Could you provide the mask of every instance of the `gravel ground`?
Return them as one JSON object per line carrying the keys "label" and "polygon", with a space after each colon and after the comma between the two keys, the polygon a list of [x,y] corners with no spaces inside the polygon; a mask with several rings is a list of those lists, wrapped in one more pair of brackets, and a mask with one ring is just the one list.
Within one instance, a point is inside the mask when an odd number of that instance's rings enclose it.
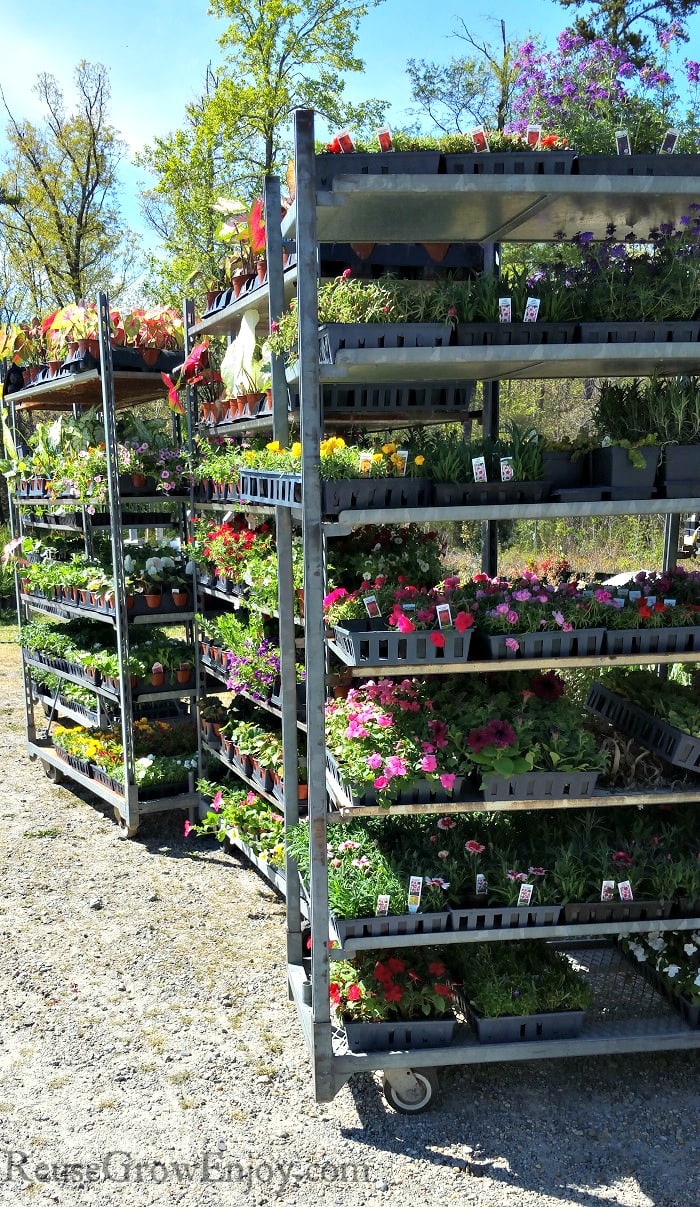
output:
{"label": "gravel ground", "polygon": [[413,1119],[386,1110],[377,1081],[359,1076],[328,1105],[311,1101],[309,1064],[285,984],[282,905],[255,873],[213,846],[183,844],[181,818],[164,816],[147,821],[137,841],[123,842],[97,803],[50,784],[25,754],[16,648],[4,643],[0,648],[2,780],[9,807],[1,844],[0,1202],[79,1204],[154,1204],[323,1203],[345,1207],[371,1202],[473,1205],[477,1207],[601,1207],[683,1207],[700,1202],[697,1054],[693,1052],[590,1060],[547,1061],[444,1071],[437,1107]]}

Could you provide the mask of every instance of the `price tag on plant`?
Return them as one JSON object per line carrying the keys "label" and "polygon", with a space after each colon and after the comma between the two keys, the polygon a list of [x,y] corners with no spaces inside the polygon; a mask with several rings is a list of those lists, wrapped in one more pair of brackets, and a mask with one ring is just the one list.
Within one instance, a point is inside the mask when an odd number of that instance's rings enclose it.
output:
{"label": "price tag on plant", "polygon": [[[397,476],[405,476],[408,462],[408,451],[403,449],[397,449],[393,455],[396,460],[395,463],[397,471]],[[399,466],[396,461],[402,462]]]}
{"label": "price tag on plant", "polygon": [[373,594],[364,596],[363,601],[367,615],[372,619],[376,619],[381,618],[381,611],[378,602]]}
{"label": "price tag on plant", "polygon": [[631,153],[631,145],[629,135],[627,130],[622,129],[615,132],[615,137],[617,153],[619,155],[625,155],[629,156]]}
{"label": "price tag on plant", "polygon": [[676,599],[670,598],[666,598],[662,601],[665,607],[676,607],[677,603]]}
{"label": "price tag on plant", "polygon": [[452,627],[453,622],[450,605],[446,603],[436,605],[436,613],[438,622],[440,629],[448,628]]}
{"label": "price tag on plant", "polygon": [[384,916],[388,915],[389,910],[390,896],[386,894],[379,894],[377,900],[375,914],[375,916]]}
{"label": "price tag on plant", "polygon": [[512,302],[510,297],[506,297],[498,299],[499,311],[499,323],[510,323],[512,320]]}
{"label": "price tag on plant", "polygon": [[534,884],[522,883],[520,887],[517,904],[519,906],[529,906],[531,902],[534,886]]}
{"label": "price tag on plant", "polygon": [[479,873],[476,875],[475,886],[475,891],[477,895],[486,894],[488,891],[488,882],[486,876],[483,874]]}
{"label": "price tag on plant", "polygon": [[476,152],[488,152],[490,149],[488,139],[483,124],[473,128],[470,132],[474,147]]}
{"label": "price tag on plant", "polygon": [[629,601],[636,601],[641,599],[642,595],[641,591],[635,590],[630,590],[628,594]]}
{"label": "price tag on plant", "polygon": [[679,130],[670,127],[665,133],[659,152],[661,154],[670,154],[674,152],[679,138]]}
{"label": "price tag on plant", "polygon": [[373,453],[370,451],[361,451],[359,454],[359,472],[361,476],[368,476],[371,472],[373,461]]}
{"label": "price tag on plant", "polygon": [[409,880],[408,897],[408,913],[416,913],[419,909],[422,892],[423,878],[420,876],[411,876]]}
{"label": "price tag on plant", "polygon": [[656,595],[648,595],[645,600],[648,607],[653,607],[656,603],[657,599]]}
{"label": "price tag on plant", "polygon": [[603,902],[612,901],[614,897],[616,881],[612,880],[603,880],[601,888],[600,900]]}
{"label": "price tag on plant", "polygon": [[415,603],[401,602],[401,610],[406,614],[411,615],[415,613],[416,609]]}
{"label": "price tag on plant", "polygon": [[482,456],[472,458],[472,468],[474,480],[476,482],[487,482],[487,475],[486,462],[484,456]]}
{"label": "price tag on plant", "polygon": [[537,321],[540,307],[540,299],[528,297],[526,303],[523,320],[525,323]]}
{"label": "price tag on plant", "polygon": [[388,125],[384,125],[376,131],[376,135],[381,151],[386,152],[393,150],[391,130]]}
{"label": "price tag on plant", "polygon": [[621,901],[626,901],[630,902],[634,900],[631,882],[628,880],[618,883],[618,892]]}
{"label": "price tag on plant", "polygon": [[539,148],[541,141],[542,125],[528,125],[526,129],[526,139],[528,147],[532,149],[536,149]]}
{"label": "price tag on plant", "polygon": [[353,153],[355,150],[355,145],[351,135],[347,129],[343,129],[337,133],[336,137],[342,153]]}
{"label": "price tag on plant", "polygon": [[502,457],[500,460],[500,464],[501,482],[510,481],[514,479],[513,457]]}

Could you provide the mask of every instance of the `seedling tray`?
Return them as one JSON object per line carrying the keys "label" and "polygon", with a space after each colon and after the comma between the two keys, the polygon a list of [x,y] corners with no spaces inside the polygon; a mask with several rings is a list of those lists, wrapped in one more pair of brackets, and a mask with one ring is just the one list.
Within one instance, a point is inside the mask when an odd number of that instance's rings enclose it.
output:
{"label": "seedling tray", "polygon": [[472,634],[471,628],[462,633],[452,629],[443,630],[444,647],[438,648],[431,639],[431,633],[439,630],[404,633],[384,628],[373,629],[371,620],[350,620],[334,627],[334,638],[329,645],[346,665],[355,666],[378,665],[399,667],[403,664],[423,663],[428,669],[431,664],[468,661]]}
{"label": "seedling tray", "polygon": [[700,773],[700,740],[662,720],[599,683],[593,683],[585,704],[588,711],[602,718],[674,766],[696,774]]}

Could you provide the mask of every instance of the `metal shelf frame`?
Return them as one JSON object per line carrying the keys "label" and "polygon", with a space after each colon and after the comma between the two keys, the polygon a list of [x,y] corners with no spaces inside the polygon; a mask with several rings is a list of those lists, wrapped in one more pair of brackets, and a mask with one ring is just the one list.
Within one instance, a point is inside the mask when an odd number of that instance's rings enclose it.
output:
{"label": "metal shelf frame", "polygon": [[[667,516],[664,565],[669,564],[680,513],[698,509],[699,499],[566,503],[344,512],[331,522],[322,519],[319,449],[323,425],[321,384],[333,381],[387,381],[441,378],[492,381],[495,395],[483,423],[492,427],[498,416],[497,380],[504,377],[553,377],[603,375],[637,375],[657,369],[672,373],[693,371],[700,361],[700,345],[627,345],[416,349],[341,352],[332,366],[318,365],[317,252],[318,242],[449,242],[549,241],[588,231],[601,238],[612,221],[622,232],[636,228],[640,236],[696,199],[697,182],[692,178],[338,176],[329,191],[316,193],[313,112],[300,110],[295,113],[296,201],[282,224],[282,234],[296,237],[299,358],[296,374],[300,395],[302,455],[310,859],[309,896],[313,959],[309,983],[300,955],[301,917],[299,884],[293,864],[287,861],[288,983],[310,1054],[316,1100],[329,1101],[354,1072],[382,1069],[410,1074],[412,1068],[680,1048],[700,1048],[700,1034],[675,1017],[638,1025],[633,1015],[614,1024],[591,1022],[578,1040],[507,1044],[456,1043],[453,1047],[406,1052],[347,1053],[340,1049],[330,1014],[329,991],[332,934],[328,911],[327,826],[350,817],[386,815],[387,810],[354,808],[329,812],[328,793],[339,798],[326,778],[323,706],[327,655],[322,607],[325,540],[364,524],[477,520],[494,530],[497,519],[575,515],[662,514]],[[605,795],[561,801],[458,802],[453,804],[400,806],[390,812],[543,809],[643,804],[646,799],[697,801],[699,793]],[[450,942],[517,940],[531,938],[571,939],[571,927],[452,935]],[[346,941],[345,952],[380,946],[408,947],[419,942],[441,944],[447,934],[386,940]],[[353,668],[353,674],[431,674],[433,666]],[[503,670],[503,664],[475,664],[441,670]],[[631,662],[691,661],[693,657],[629,658]],[[589,929],[597,937],[617,933],[621,928],[604,925]],[[517,670],[544,663],[514,659],[507,669]],[[297,821],[298,810],[287,808],[287,824]],[[654,923],[644,923],[628,931],[654,929]],[[589,660],[601,666],[622,658]],[[296,681],[283,675],[285,692]],[[275,267],[267,253],[271,282]]]}

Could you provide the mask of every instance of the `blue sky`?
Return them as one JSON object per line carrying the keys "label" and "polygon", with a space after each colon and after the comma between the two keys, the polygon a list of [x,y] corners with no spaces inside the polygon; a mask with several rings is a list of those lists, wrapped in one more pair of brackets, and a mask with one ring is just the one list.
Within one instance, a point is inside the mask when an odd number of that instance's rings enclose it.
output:
{"label": "blue sky", "polygon": [[[16,117],[36,119],[39,111],[31,89],[40,71],[55,74],[70,106],[73,68],[81,58],[104,63],[109,69],[112,93],[111,118],[133,152],[153,138],[178,127],[186,104],[201,92],[207,63],[221,61],[217,39],[225,26],[207,14],[208,0],[122,0],[118,6],[96,5],[94,0],[32,0],[28,9],[6,3],[2,21],[3,41],[0,81],[9,107]],[[404,69],[408,58],[423,58],[440,62],[460,53],[464,44],[450,37],[462,17],[475,35],[494,41],[500,31],[486,4],[428,0],[385,0],[363,20],[358,52],[367,65],[362,77],[348,81],[348,96],[379,96],[393,101],[389,124],[401,125],[411,100]],[[501,0],[495,14],[506,21],[507,36],[513,41],[535,31],[550,41],[565,26],[568,13],[552,0],[531,0],[526,6],[516,0]],[[126,164],[122,170],[124,216],[135,229],[141,227],[136,190],[142,173]],[[697,59],[698,37],[694,35],[689,52]],[[0,147],[5,123],[0,110]],[[698,17],[690,26],[700,28]]]}

